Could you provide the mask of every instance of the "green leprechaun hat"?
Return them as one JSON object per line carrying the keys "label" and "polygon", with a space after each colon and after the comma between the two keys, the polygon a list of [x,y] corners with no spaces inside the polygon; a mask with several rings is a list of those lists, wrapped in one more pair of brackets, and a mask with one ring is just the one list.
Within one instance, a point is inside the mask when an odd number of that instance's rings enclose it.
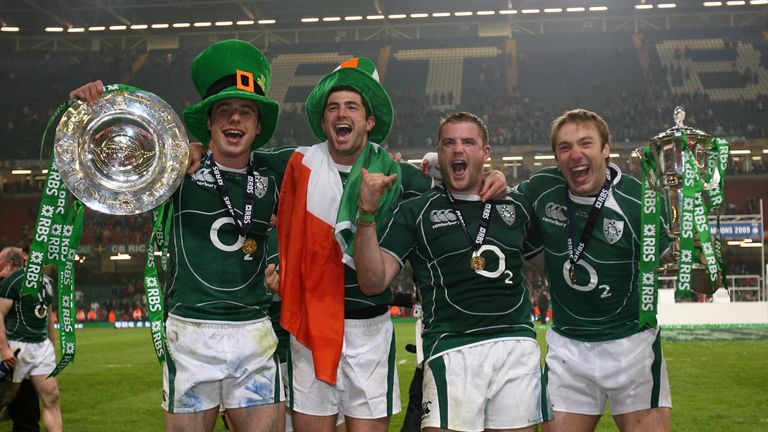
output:
{"label": "green leprechaun hat", "polygon": [[381,143],[385,140],[390,130],[393,119],[393,108],[390,98],[380,83],[378,73],[373,62],[369,58],[360,57],[348,60],[339,65],[335,70],[322,78],[309,95],[306,102],[306,110],[310,127],[317,138],[327,141],[327,136],[323,130],[322,124],[325,105],[332,89],[341,86],[350,86],[361,94],[375,118],[375,125],[368,135],[370,141]]}
{"label": "green leprechaun hat", "polygon": [[252,149],[262,147],[273,135],[278,121],[279,113],[278,102],[267,97],[271,82],[271,67],[264,54],[250,43],[239,40],[225,40],[213,44],[198,55],[193,61],[191,71],[193,81],[202,101],[185,109],[183,113],[184,122],[192,136],[208,147],[210,139],[210,132],[207,125],[209,112],[214,103],[224,99],[237,98],[255,101],[259,110],[259,120],[261,131],[252,142]]}

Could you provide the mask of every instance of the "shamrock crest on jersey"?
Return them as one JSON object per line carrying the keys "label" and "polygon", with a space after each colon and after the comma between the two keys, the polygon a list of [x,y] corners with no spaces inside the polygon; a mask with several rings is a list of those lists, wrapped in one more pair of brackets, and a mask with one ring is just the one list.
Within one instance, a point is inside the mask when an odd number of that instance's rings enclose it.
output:
{"label": "shamrock crest on jersey", "polygon": [[605,218],[603,221],[603,233],[607,241],[611,244],[616,243],[621,237],[623,233],[624,221]]}
{"label": "shamrock crest on jersey", "polygon": [[268,190],[268,178],[263,176],[258,175],[258,173],[255,173],[255,194],[257,198],[263,198]]}
{"label": "shamrock crest on jersey", "polygon": [[509,204],[500,204],[496,206],[497,210],[503,221],[508,225],[513,225],[515,220],[515,209],[513,205]]}

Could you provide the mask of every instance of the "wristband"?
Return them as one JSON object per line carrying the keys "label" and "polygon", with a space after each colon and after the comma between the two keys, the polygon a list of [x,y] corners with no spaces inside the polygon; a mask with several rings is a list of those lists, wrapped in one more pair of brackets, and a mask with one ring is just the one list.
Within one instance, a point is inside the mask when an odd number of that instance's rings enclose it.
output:
{"label": "wristband", "polygon": [[376,221],[375,217],[376,217],[375,213],[373,214],[366,214],[361,212],[358,217],[358,224],[363,223],[370,224],[374,224]]}

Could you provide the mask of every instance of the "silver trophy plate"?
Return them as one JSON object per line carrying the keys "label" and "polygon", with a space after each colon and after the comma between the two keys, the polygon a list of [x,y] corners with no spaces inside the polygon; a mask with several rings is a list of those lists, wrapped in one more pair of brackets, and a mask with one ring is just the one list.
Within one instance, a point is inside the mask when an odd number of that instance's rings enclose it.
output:
{"label": "silver trophy plate", "polygon": [[180,118],[167,103],[154,94],[144,91],[107,92],[93,105],[78,100],[63,115],[57,127],[54,144],[55,163],[63,181],[72,194],[90,208],[108,214],[125,215],[141,213],[153,209],[169,198],[182,181],[188,160],[188,138]]}

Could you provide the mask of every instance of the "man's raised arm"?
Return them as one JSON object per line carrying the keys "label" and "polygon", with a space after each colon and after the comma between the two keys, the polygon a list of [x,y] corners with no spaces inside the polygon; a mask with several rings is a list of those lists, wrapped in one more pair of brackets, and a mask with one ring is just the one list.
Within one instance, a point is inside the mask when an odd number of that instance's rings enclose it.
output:
{"label": "man's raised arm", "polygon": [[396,174],[388,175],[377,173],[369,173],[366,169],[362,169],[363,177],[361,184],[360,196],[358,204],[360,217],[357,222],[357,230],[355,236],[354,257],[358,281],[361,291],[367,295],[375,295],[384,291],[399,272],[401,267],[394,257],[380,249],[379,246],[375,220],[377,207],[382,196],[396,178]]}

